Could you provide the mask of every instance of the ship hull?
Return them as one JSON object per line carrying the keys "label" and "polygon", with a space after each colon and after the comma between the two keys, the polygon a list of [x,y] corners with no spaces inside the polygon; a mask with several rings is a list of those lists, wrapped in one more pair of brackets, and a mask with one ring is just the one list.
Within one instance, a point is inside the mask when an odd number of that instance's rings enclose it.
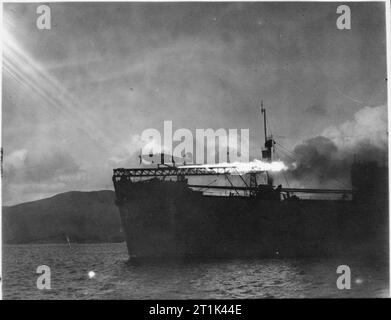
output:
{"label": "ship hull", "polygon": [[122,181],[115,184],[118,205],[130,257],[136,259],[163,259],[220,258],[333,256],[354,254],[357,248],[364,248],[365,253],[387,252],[388,230],[387,213],[388,201],[379,199],[367,202],[335,200],[301,200],[297,199],[284,201],[234,196],[227,197],[219,196],[206,196],[189,188],[185,182],[160,181],[156,180],[140,182]]}

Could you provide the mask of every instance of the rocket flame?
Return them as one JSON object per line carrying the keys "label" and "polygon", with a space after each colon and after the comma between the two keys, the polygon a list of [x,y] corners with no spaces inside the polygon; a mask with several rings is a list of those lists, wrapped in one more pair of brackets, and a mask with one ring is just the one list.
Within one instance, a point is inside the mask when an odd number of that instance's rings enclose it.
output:
{"label": "rocket flame", "polygon": [[218,173],[228,173],[234,175],[243,175],[249,173],[255,173],[268,171],[277,172],[283,171],[289,168],[281,161],[274,161],[270,163],[255,159],[253,161],[245,163],[241,162],[225,163],[213,164],[197,165],[193,165],[179,166],[179,168],[193,168],[195,169],[200,168],[204,168],[213,172]]}

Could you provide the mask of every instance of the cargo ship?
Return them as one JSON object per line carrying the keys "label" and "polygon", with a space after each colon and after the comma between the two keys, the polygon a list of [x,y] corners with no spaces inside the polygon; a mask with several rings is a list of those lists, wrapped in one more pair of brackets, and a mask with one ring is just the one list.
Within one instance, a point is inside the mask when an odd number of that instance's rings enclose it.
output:
{"label": "cargo ship", "polygon": [[[388,168],[373,162],[360,162],[356,160],[351,166],[351,189],[318,189],[288,188],[274,185],[268,170],[254,171],[245,174],[242,185],[236,186],[231,181],[232,167],[196,165],[192,166],[170,164],[166,164],[162,153],[160,164],[152,168],[118,168],[113,170],[113,182],[122,225],[125,235],[130,260],[156,260],[160,261],[210,258],[215,259],[226,258],[329,257],[356,253],[358,247],[363,254],[370,254],[374,252],[388,252]],[[272,162],[274,141],[273,137],[267,134],[266,121],[266,110],[262,107],[265,140],[261,158],[266,162]],[[189,184],[189,178],[211,176],[222,176],[230,182],[228,186],[204,184]],[[313,194],[318,195],[333,194],[335,198],[327,199],[302,198],[302,194]]]}

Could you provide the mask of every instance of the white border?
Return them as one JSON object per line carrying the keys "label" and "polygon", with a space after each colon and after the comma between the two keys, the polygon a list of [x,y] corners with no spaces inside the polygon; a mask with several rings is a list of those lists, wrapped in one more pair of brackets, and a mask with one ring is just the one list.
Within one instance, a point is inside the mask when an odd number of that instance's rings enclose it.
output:
{"label": "white border", "polygon": [[[0,60],[2,65],[3,50],[2,45],[3,8],[3,3],[67,3],[86,2],[90,3],[97,2],[104,2],[108,3],[113,2],[189,2],[278,2],[292,3],[301,2],[306,2],[319,3],[326,2],[331,3],[368,2],[385,2],[386,25],[387,57],[387,103],[388,113],[387,117],[388,121],[388,132],[390,132],[391,126],[390,117],[391,113],[389,100],[391,96],[391,87],[390,83],[391,75],[391,69],[390,65],[391,57],[391,42],[390,1],[386,0],[347,0],[343,1],[323,0],[264,0],[260,1],[248,0],[214,0],[210,1],[206,0],[199,0],[195,1],[191,0],[184,0],[180,1],[170,0],[163,1],[149,0],[138,1],[126,0],[85,0],[81,1],[71,0],[58,0],[44,1],[32,0],[28,1],[22,0],[2,0],[0,7],[0,29]],[[390,212],[391,206],[390,202],[391,196],[391,189],[390,185],[391,177],[390,167],[391,167],[390,151],[391,147],[390,139],[388,136],[388,146],[389,190],[389,210],[388,214],[389,220],[389,279],[391,279],[391,223]],[[0,300],[2,300],[2,283],[3,285],[2,276],[2,218],[2,178],[0,175]],[[2,148],[2,80],[3,76],[1,67],[0,72],[0,143]],[[391,298],[391,280],[389,280],[389,294]]]}
{"label": "white border", "polygon": [[[0,70],[0,146],[2,149],[2,85],[3,73],[2,75],[3,67],[2,69],[3,63],[3,44],[2,46],[3,40],[2,36],[3,30],[3,3],[1,3],[0,8],[0,63],[1,61]],[[2,221],[2,171],[0,177],[0,301],[3,297],[2,286],[3,282],[2,269],[2,244],[3,246],[2,237],[2,230],[3,226]],[[0,163],[1,168],[2,170],[3,163]]]}
{"label": "white border", "polygon": [[386,48],[387,52],[387,106],[388,112],[387,116],[388,124],[388,175],[389,199],[388,197],[389,205],[388,217],[389,221],[389,280],[389,297],[391,297],[391,237],[391,224],[390,211],[391,205],[390,207],[391,192],[390,183],[391,179],[390,168],[391,163],[390,154],[390,150],[391,146],[389,134],[391,126],[390,117],[391,113],[390,112],[390,105],[389,101],[391,96],[391,87],[390,83],[391,75],[391,69],[390,65],[391,59],[391,35],[390,6],[390,2],[385,0],[386,4],[386,38],[387,44]]}
{"label": "white border", "polygon": [[45,4],[46,3],[67,3],[78,2],[82,3],[87,2],[87,3],[94,2],[108,2],[106,3],[115,2],[113,3],[120,2],[140,2],[138,3],[147,2],[156,2],[154,3],[163,2],[196,2],[222,2],[220,3],[229,2],[269,2],[284,3],[294,2],[292,3],[299,2],[309,2],[316,3],[321,2],[336,3],[359,2],[388,2],[388,0],[347,0],[343,1],[331,0],[183,0],[179,1],[175,0],[54,0],[48,1],[30,0],[32,1],[24,0],[4,0],[1,2],[8,3],[41,3]]}

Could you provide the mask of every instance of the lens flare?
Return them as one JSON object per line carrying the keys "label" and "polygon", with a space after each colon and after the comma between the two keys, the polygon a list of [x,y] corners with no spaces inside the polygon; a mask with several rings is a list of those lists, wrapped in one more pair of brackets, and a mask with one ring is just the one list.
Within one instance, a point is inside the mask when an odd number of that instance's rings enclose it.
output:
{"label": "lens flare", "polygon": [[43,64],[39,63],[31,54],[22,47],[11,33],[4,27],[2,31],[3,57],[3,70],[6,75],[11,78],[27,92],[25,94],[38,98],[42,103],[37,105],[37,107],[43,107],[56,119],[66,120],[67,125],[73,126],[77,130],[81,130],[89,139],[94,141],[98,145],[108,150],[113,143],[107,136],[92,120],[85,116],[86,106],[70,93],[67,88],[48,72]]}

